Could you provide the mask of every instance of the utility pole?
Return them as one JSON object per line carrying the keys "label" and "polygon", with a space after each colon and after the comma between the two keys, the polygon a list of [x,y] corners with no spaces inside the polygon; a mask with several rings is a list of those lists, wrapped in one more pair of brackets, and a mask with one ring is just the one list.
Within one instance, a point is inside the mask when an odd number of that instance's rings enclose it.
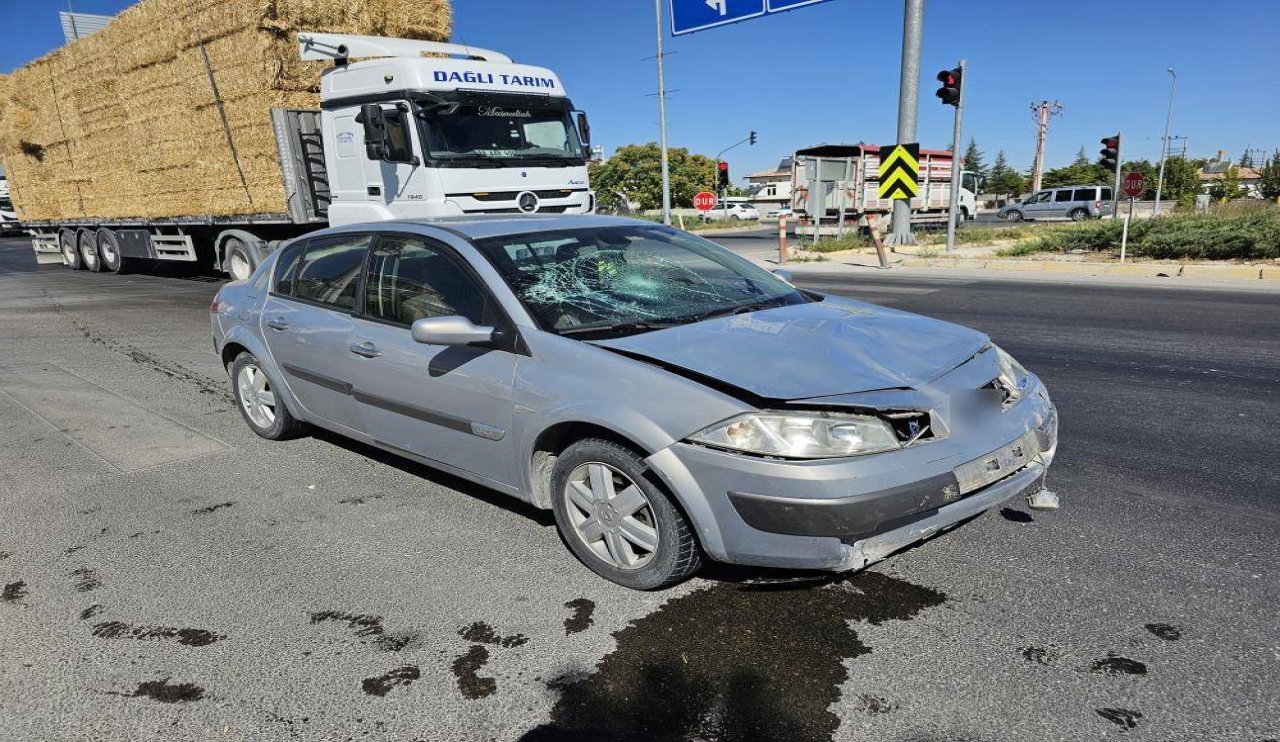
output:
{"label": "utility pole", "polygon": [[663,0],[655,0],[657,43],[657,66],[661,159],[662,197],[662,207],[663,223],[668,226],[672,224],[671,211],[670,177],[666,115],[666,94],[664,74],[664,62],[663,39],[664,35],[662,5]]}
{"label": "utility pole", "polygon": [[1171,76],[1171,82],[1166,122],[1162,144],[1162,151],[1157,184],[1157,188],[1153,211],[1153,216],[1158,216],[1160,207],[1166,162],[1169,144],[1169,133],[1177,78],[1175,70],[1171,67],[1166,70]]}
{"label": "utility pole", "polygon": [[[918,96],[922,31],[924,14],[924,0],[904,0],[904,28],[901,64],[897,135],[897,144],[907,144],[915,141],[917,130]],[[891,229],[888,244],[893,245],[915,245],[915,237],[911,230],[911,204],[909,199],[898,199],[893,202]]]}
{"label": "utility pole", "polygon": [[1037,129],[1037,141],[1032,176],[1032,191],[1039,191],[1042,183],[1044,153],[1048,130],[1050,117],[1061,113],[1065,109],[1059,101],[1052,102],[1043,101],[1039,104],[1032,104],[1030,109],[1036,113]]}

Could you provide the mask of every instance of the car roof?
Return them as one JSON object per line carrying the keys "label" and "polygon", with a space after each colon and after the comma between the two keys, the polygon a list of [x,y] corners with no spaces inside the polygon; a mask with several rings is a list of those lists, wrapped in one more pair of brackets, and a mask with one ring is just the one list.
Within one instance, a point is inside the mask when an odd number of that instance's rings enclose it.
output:
{"label": "car roof", "polygon": [[376,223],[379,229],[412,226],[440,228],[460,234],[470,239],[478,239],[545,231],[631,225],[658,226],[655,222],[621,217],[587,214],[563,215],[477,215],[389,221]]}

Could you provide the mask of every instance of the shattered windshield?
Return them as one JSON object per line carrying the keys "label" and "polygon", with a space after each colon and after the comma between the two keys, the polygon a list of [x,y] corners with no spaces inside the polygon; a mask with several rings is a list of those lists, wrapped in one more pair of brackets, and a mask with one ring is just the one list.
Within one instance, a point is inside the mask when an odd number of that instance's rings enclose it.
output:
{"label": "shattered windshield", "polygon": [[638,333],[739,312],[807,302],[807,298],[776,276],[708,241],[662,226],[627,225],[584,229],[556,230],[486,239],[476,242],[542,328],[560,334],[596,338]]}

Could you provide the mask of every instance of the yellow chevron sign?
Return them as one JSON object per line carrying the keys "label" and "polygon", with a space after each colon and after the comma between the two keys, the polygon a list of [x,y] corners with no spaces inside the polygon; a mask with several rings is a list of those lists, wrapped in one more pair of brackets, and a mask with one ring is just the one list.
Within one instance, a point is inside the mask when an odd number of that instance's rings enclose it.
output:
{"label": "yellow chevron sign", "polygon": [[910,199],[919,195],[919,143],[896,145],[887,151],[883,148],[878,172],[879,180],[879,199]]}

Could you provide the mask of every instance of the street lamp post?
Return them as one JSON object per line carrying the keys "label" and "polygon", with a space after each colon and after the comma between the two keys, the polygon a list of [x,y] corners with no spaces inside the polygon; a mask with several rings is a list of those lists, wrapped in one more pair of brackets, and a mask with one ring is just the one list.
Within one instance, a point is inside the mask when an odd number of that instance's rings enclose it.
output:
{"label": "street lamp post", "polygon": [[1177,75],[1172,67],[1166,69],[1171,76],[1171,82],[1166,122],[1162,144],[1162,151],[1158,177],[1157,188],[1153,211],[1153,216],[1158,216],[1159,212],[1169,143],[1169,136]]}

